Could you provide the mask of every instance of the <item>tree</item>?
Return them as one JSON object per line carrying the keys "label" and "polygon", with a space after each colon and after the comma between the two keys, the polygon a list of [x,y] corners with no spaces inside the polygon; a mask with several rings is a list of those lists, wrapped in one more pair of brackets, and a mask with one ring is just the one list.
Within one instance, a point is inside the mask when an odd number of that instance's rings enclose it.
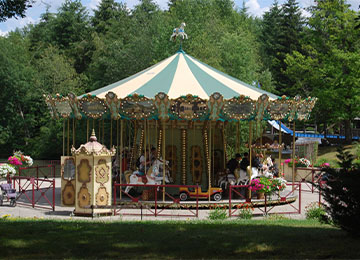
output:
{"label": "tree", "polygon": [[8,19],[14,17],[19,17],[23,18],[25,17],[25,13],[27,9],[32,7],[32,4],[35,2],[32,0],[0,0],[0,22],[4,22]]}
{"label": "tree", "polygon": [[304,22],[299,5],[295,0],[287,0],[280,9],[276,0],[270,10],[264,14],[263,20],[262,35],[261,37],[263,45],[264,53],[266,56],[265,61],[271,72],[276,83],[276,89],[279,93],[293,96],[298,94],[292,86],[296,83],[283,72],[286,70],[287,65],[284,61],[287,55],[292,53],[294,51],[301,51],[301,45],[300,41],[302,37],[303,27]]}
{"label": "tree", "polygon": [[326,183],[322,185],[318,185],[327,203],[326,206],[327,212],[336,226],[338,226],[346,231],[352,236],[360,236],[360,189],[357,187],[360,180],[360,165],[353,164],[354,157],[348,151],[344,151],[342,147],[338,150],[337,158],[340,160],[339,164],[341,168],[339,169],[328,168],[324,169],[325,173],[324,178],[326,178]]}
{"label": "tree", "polygon": [[344,121],[346,141],[350,143],[352,139],[351,124],[354,118],[359,115],[360,111],[359,99],[360,93],[360,84],[358,80],[360,76],[359,61],[360,63],[360,50],[359,31],[355,29],[354,23],[356,15],[354,11],[350,10],[348,5],[342,0],[322,0],[310,9],[311,13],[308,23],[308,27],[302,49],[303,53],[298,52],[294,52],[293,55],[288,55],[285,61],[288,66],[286,72],[289,77],[295,81],[295,85],[306,93],[319,98],[315,110],[317,117],[323,122],[335,122]]}

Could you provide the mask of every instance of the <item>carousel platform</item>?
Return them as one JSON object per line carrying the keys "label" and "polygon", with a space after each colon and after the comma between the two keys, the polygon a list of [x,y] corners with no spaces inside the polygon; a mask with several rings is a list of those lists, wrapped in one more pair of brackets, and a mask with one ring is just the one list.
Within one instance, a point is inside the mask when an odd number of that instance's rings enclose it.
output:
{"label": "carousel platform", "polygon": [[178,209],[194,209],[198,206],[199,209],[209,209],[217,207],[228,208],[231,204],[231,208],[237,208],[239,204],[243,204],[247,202],[251,204],[254,208],[258,207],[273,206],[277,206],[294,203],[298,199],[298,195],[280,196],[275,195],[262,199],[257,199],[255,195],[251,200],[236,197],[231,199],[225,198],[219,201],[215,201],[206,199],[199,199],[198,202],[194,199],[182,201],[175,197],[176,198],[172,200],[168,199],[162,200],[162,195],[155,203],[155,199],[142,200],[141,196],[133,199],[129,198],[122,197],[122,200],[117,196],[116,205],[125,208],[137,208],[141,206],[148,208],[152,208],[157,207],[157,208]]}

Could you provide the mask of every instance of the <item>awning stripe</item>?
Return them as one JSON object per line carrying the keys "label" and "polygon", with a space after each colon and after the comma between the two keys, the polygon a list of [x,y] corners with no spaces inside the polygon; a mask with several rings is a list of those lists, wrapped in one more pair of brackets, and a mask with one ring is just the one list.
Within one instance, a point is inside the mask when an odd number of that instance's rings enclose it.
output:
{"label": "awning stripe", "polygon": [[267,94],[270,98],[271,99],[275,99],[278,97],[277,96],[271,93],[252,86],[241,81],[222,72],[208,65],[197,60],[191,56],[187,55],[188,58],[192,61],[204,71],[236,92],[240,95],[242,94],[256,100],[261,94]]}
{"label": "awning stripe", "polygon": [[207,94],[209,96],[214,93],[217,92],[221,93],[225,98],[231,98],[238,95],[239,94],[232,89],[228,87],[218,80],[214,78],[203,70],[192,61],[191,61],[187,55],[185,55],[185,59],[190,69],[193,73],[198,82],[202,85],[204,90]]}
{"label": "awning stripe", "polygon": [[165,68],[149,81],[146,83],[141,87],[135,91],[133,92],[139,93],[147,97],[152,98],[157,94],[160,92],[168,93],[171,85],[173,81],[176,70],[178,65],[179,59],[179,54],[177,54],[176,58],[171,61],[172,62],[168,64],[166,68]]}
{"label": "awning stripe", "polygon": [[140,88],[154,77],[165,68],[170,62],[176,58],[177,54],[176,54],[156,64],[147,69],[140,72],[134,75],[115,83],[108,86],[92,92],[90,93],[96,95],[100,98],[104,98],[107,92],[112,91],[120,98],[124,98],[133,92],[137,92],[139,94],[143,94],[135,91]]}
{"label": "awning stripe", "polygon": [[175,73],[173,81],[169,90],[168,97],[174,99],[184,95],[191,94],[207,100],[208,96],[191,71],[186,62],[183,53],[179,53],[179,59],[178,66]]}

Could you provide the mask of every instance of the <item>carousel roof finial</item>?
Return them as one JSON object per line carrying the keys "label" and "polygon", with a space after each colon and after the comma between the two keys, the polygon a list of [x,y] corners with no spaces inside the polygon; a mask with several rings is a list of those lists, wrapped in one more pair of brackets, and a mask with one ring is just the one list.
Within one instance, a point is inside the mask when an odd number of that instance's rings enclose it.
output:
{"label": "carousel roof finial", "polygon": [[180,36],[179,38],[180,40],[180,45],[179,52],[183,52],[182,47],[182,43],[184,39],[188,39],[188,37],[186,33],[185,32],[184,27],[186,26],[185,22],[182,22],[180,26],[178,28],[174,28],[173,31],[172,36],[171,34],[170,40],[174,41],[175,42],[177,37]]}
{"label": "carousel roof finial", "polygon": [[95,134],[95,130],[93,129],[92,128],[92,133],[89,140],[92,142],[95,141],[97,141],[97,138]]}

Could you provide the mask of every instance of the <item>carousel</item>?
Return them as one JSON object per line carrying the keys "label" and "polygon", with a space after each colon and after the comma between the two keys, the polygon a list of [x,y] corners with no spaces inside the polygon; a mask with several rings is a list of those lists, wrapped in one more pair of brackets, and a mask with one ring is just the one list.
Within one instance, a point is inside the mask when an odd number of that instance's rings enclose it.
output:
{"label": "carousel", "polygon": [[[240,149],[240,140],[239,126],[240,122],[248,122],[250,136],[246,144],[251,158],[254,154],[254,149],[266,149],[268,144],[255,144],[251,134],[263,121],[274,120],[281,122],[292,122],[295,128],[295,120],[308,120],[317,98],[308,98],[278,96],[238,80],[200,61],[186,53],[180,46],[179,51],[166,59],[134,75],[112,84],[80,96],[70,93],[66,96],[58,95],[44,97],[53,119],[63,120],[63,154],[61,158],[62,170],[62,204],[66,206],[74,205],[80,191],[78,185],[87,190],[84,183],[76,184],[77,171],[84,171],[97,166],[96,160],[86,168],[79,165],[75,156],[82,152],[76,149],[75,138],[81,124],[85,129],[88,144],[95,141],[115,148],[110,152],[104,148],[94,153],[111,155],[117,157],[111,160],[100,158],[106,167],[101,168],[103,172],[116,172],[120,175],[119,182],[136,183],[158,183],[165,184],[169,182],[181,185],[192,185],[197,184],[209,192],[218,182],[218,173],[223,172],[228,161],[226,127],[235,124],[236,150]],[[147,162],[150,158],[156,158],[152,165],[145,164],[146,179],[132,176],[139,169],[138,161],[142,154]],[[172,38],[186,39],[183,28],[174,32]],[[279,149],[279,163],[281,160],[281,132],[280,130]],[[89,188],[88,197],[96,196],[96,191],[92,194]],[[92,152],[83,149],[82,153],[88,155]],[[88,178],[95,182],[97,178]],[[112,198],[109,190],[107,196]],[[93,137],[89,139],[91,132]]]}

